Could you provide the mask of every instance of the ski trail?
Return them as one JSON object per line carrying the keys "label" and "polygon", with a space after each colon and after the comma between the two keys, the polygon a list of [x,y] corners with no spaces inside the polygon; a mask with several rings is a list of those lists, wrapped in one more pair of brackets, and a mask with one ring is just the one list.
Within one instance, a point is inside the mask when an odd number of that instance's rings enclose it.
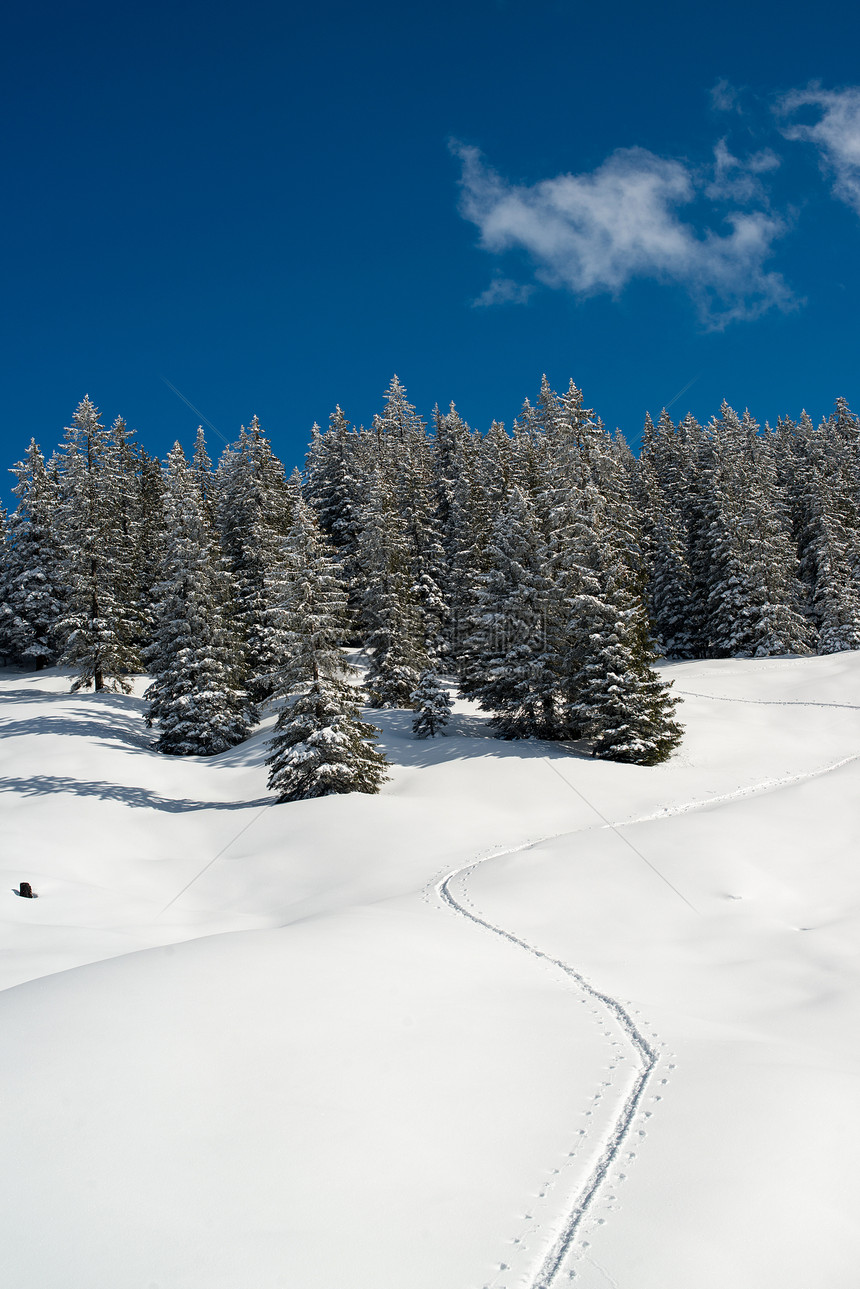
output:
{"label": "ski trail", "polygon": [[[465,885],[473,872],[490,861],[536,848],[549,842],[600,830],[611,830],[623,840],[618,830],[638,824],[659,820],[764,793],[823,776],[860,759],[860,751],[815,770],[780,776],[705,799],[696,799],[641,816],[612,823],[591,806],[604,822],[549,835],[480,857],[450,872],[435,883],[435,890],[440,903],[451,911],[516,946],[535,958],[557,969],[574,982],[580,991],[605,1010],[616,1022],[632,1047],[638,1068],[626,1097],[609,1128],[598,1158],[585,1182],[574,1196],[551,1245],[528,1283],[527,1289],[551,1289],[574,1246],[579,1229],[621,1151],[659,1061],[659,1053],[640,1031],[632,1017],[619,1000],[598,990],[575,968],[483,917],[456,898],[451,889],[452,883],[461,882]],[[839,706],[832,704],[808,704],[819,706]],[[682,894],[683,901],[693,908]]]}
{"label": "ski trail", "polygon": [[860,711],[860,706],[852,704],[825,702],[810,700],[757,700],[708,694],[695,691],[687,691],[678,689],[674,691],[682,695],[707,699],[712,701],[729,702],[736,702],[755,705],[799,706],[831,708]]}
{"label": "ski trail", "polygon": [[452,894],[449,884],[457,878],[466,881],[473,870],[486,861],[533,848],[548,839],[541,839],[487,857],[451,873],[438,884],[436,888],[441,901],[457,913],[524,950],[532,956],[556,968],[573,980],[581,991],[605,1009],[617,1022],[634,1048],[640,1067],[622,1107],[614,1120],[597,1161],[567,1214],[562,1227],[528,1289],[549,1289],[573,1244],[577,1232],[594,1198],[599,1190],[631,1127],[650,1077],[658,1062],[658,1054],[638,1028],[630,1015],[618,1000],[597,990],[574,968],[466,908]]}

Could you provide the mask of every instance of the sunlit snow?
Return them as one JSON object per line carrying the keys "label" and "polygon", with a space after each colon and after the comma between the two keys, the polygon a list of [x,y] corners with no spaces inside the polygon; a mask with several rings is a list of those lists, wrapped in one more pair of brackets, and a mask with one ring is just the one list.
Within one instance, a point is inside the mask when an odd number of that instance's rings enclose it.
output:
{"label": "sunlit snow", "polygon": [[[499,742],[474,706],[457,700],[447,737],[414,740],[411,712],[373,712],[394,769],[382,792],[272,805],[263,761],[272,718],[246,743],[211,759],[163,757],[150,750],[140,696],[70,695],[66,674],[0,672],[4,822],[0,1027],[2,1284],[19,1289],[529,1289],[571,1283],[591,1289],[853,1289],[860,1250],[858,1156],[860,873],[860,655],[668,664],[688,736],[668,763],[651,769],[603,762],[551,744]],[[39,899],[17,897],[19,882],[30,881]]]}

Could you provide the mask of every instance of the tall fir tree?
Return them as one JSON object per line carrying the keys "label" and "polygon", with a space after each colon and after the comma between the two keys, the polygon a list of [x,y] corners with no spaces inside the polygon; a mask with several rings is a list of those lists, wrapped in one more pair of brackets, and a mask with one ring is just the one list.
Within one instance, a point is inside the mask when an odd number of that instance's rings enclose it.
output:
{"label": "tall fir tree", "polygon": [[255,415],[247,428],[242,427],[237,443],[223,454],[216,476],[214,504],[222,551],[233,579],[236,618],[244,647],[249,688],[254,701],[260,703],[270,696],[271,686],[269,678],[277,665],[277,656],[270,651],[270,638],[267,625],[269,605],[266,587],[268,573],[276,561],[282,540],[288,530],[295,491],[288,486],[283,466],[273,451]]}
{"label": "tall fir tree", "polygon": [[269,573],[270,619],[282,664],[273,682],[273,695],[282,704],[269,746],[269,786],[283,802],[349,792],[377,793],[386,776],[385,759],[375,745],[377,730],[361,720],[355,669],[347,663],[342,648],[347,627],[347,598],[341,572],[309,506],[299,498],[294,508],[292,525],[282,545],[280,562]]}
{"label": "tall fir tree", "polygon": [[417,738],[435,737],[439,733],[443,734],[450,720],[452,701],[438,674],[431,668],[424,672],[411,699],[415,714],[412,725],[413,732]]}
{"label": "tall fir tree", "polygon": [[652,667],[654,656],[648,644],[642,607],[621,580],[615,584],[610,576],[601,596],[579,596],[574,603],[580,631],[589,641],[575,685],[579,697],[575,715],[580,731],[591,742],[593,754],[599,758],[651,766],[666,759],[681,740],[683,731],[672,712],[678,700],[669,696],[669,688]]}
{"label": "tall fir tree", "polygon": [[199,489],[178,443],[168,456],[164,503],[166,541],[160,580],[156,587],[155,637],[146,654],[153,680],[144,697],[148,700],[147,723],[159,727],[158,751],[174,755],[211,755],[225,750],[247,738],[256,716],[244,683],[242,647],[232,622],[230,577],[223,568],[215,538],[207,522]]}
{"label": "tall fir tree", "polygon": [[710,520],[704,540],[709,579],[706,606],[710,653],[716,656],[764,657],[776,654],[809,652],[814,640],[814,629],[802,611],[803,598],[797,555],[791,539],[790,525],[777,489],[775,472],[767,444],[757,434],[758,426],[746,412],[742,419],[724,402],[720,418],[712,421],[712,446],[708,472],[707,505]]}
{"label": "tall fir tree", "polygon": [[366,500],[360,511],[361,528],[357,544],[356,563],[363,581],[360,617],[366,647],[370,655],[365,684],[372,707],[409,707],[411,696],[428,661],[423,621],[414,596],[408,531],[397,509],[393,491],[378,466],[370,479]]}
{"label": "tall fir tree", "polygon": [[21,666],[40,668],[56,663],[61,650],[59,628],[66,592],[63,576],[64,554],[59,533],[59,493],[56,471],[48,467],[35,440],[31,440],[25,458],[12,469],[18,480],[13,490],[18,500],[17,508],[8,520],[3,579],[3,653]]}
{"label": "tall fir tree", "polygon": [[79,405],[66,432],[61,471],[59,518],[65,553],[63,572],[68,592],[59,628],[64,642],[61,662],[75,671],[73,691],[92,684],[97,692],[106,689],[131,690],[128,676],[140,667],[140,657],[134,643],[134,606],[130,602],[130,552],[123,529],[125,494],[121,486],[121,468],[118,456],[119,433],[106,431],[99,419],[99,412],[87,395]]}
{"label": "tall fir tree", "polygon": [[548,646],[546,627],[550,585],[547,574],[543,542],[530,503],[521,490],[516,486],[496,522],[488,553],[488,568],[481,580],[466,649],[470,660],[464,671],[463,691],[493,715],[492,720],[501,738],[558,737],[560,721],[559,706],[561,695],[558,673]]}

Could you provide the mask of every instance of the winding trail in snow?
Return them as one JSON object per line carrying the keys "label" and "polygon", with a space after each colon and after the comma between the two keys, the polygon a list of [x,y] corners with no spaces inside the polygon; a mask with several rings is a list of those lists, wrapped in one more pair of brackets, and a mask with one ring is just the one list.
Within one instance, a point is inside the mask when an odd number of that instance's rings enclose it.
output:
{"label": "winding trail in snow", "polygon": [[[505,928],[491,922],[456,898],[451,889],[453,883],[466,884],[474,871],[493,860],[530,850],[549,842],[597,830],[610,829],[638,855],[695,913],[695,908],[677,888],[621,834],[620,829],[696,811],[758,795],[820,777],[860,759],[860,751],[814,770],[779,776],[707,798],[689,801],[635,818],[611,822],[546,758],[548,766],[601,818],[601,824],[583,827],[542,837],[505,850],[492,852],[452,871],[435,883],[436,893],[443,906],[560,971],[617,1023],[633,1050],[637,1068],[632,1083],[605,1136],[598,1159],[569,1204],[553,1241],[528,1283],[528,1289],[551,1289],[576,1243],[577,1234],[619,1155],[659,1062],[659,1053],[643,1034],[620,1000],[599,990],[571,965],[545,952]],[[850,704],[734,699],[713,695],[689,695],[698,697],[768,705],[860,708]]]}
{"label": "winding trail in snow", "polygon": [[530,1289],[549,1289],[573,1245],[578,1230],[629,1132],[650,1078],[658,1062],[659,1055],[638,1028],[630,1014],[618,1000],[597,990],[573,967],[471,911],[458,901],[451,892],[450,885],[453,880],[467,880],[473,870],[489,860],[534,848],[547,839],[541,839],[477,861],[448,875],[437,886],[439,897],[452,910],[522,949],[534,957],[556,968],[573,980],[581,991],[602,1007],[616,1021],[635,1051],[639,1068],[621,1109],[614,1119],[598,1159],[584,1185],[577,1194],[565,1217],[563,1225],[530,1284]]}

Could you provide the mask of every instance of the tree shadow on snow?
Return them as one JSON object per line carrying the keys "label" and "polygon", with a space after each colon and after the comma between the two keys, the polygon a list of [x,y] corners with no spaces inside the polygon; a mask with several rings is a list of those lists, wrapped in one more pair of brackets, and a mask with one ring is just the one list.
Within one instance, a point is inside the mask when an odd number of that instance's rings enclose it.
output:
{"label": "tree shadow on snow", "polygon": [[273,802],[272,797],[232,802],[214,801],[209,802],[169,798],[147,789],[114,784],[102,781],[86,781],[67,776],[38,775],[26,778],[0,778],[0,792],[16,793],[26,797],[68,794],[80,797],[90,797],[119,802],[134,808],[154,809],[169,813],[183,813],[207,810],[238,810],[260,808]]}
{"label": "tree shadow on snow", "polygon": [[143,726],[141,720],[112,714],[109,721],[96,719],[87,715],[77,718],[66,716],[36,716],[28,719],[0,722],[0,738],[9,738],[50,734],[62,736],[84,737],[94,740],[101,740],[103,745],[115,746],[120,744],[148,751],[152,742],[152,736]]}
{"label": "tree shadow on snow", "polygon": [[399,709],[366,710],[363,718],[381,729],[380,745],[391,763],[408,767],[424,767],[461,760],[490,757],[528,759],[540,758],[592,760],[585,746],[570,741],[558,742],[536,739],[509,740],[498,738],[488,718],[466,714],[452,715],[445,733],[432,738],[416,739],[412,731],[413,711]]}
{"label": "tree shadow on snow", "polygon": [[[61,736],[82,737],[101,742],[101,746],[114,748],[123,746],[150,753],[159,758],[165,755],[156,750],[157,731],[146,728],[140,710],[129,709],[130,702],[141,704],[127,695],[73,695],[81,700],[81,708],[55,715],[40,715],[24,719],[0,721],[0,739],[49,734]],[[218,768],[234,769],[263,765],[267,753],[265,733],[258,730],[241,744],[211,756],[179,757],[182,762],[203,763]],[[39,694],[40,705],[51,699],[69,700],[69,695]],[[20,692],[30,702],[33,691],[14,691],[16,695]],[[89,706],[97,701],[98,707]]]}

